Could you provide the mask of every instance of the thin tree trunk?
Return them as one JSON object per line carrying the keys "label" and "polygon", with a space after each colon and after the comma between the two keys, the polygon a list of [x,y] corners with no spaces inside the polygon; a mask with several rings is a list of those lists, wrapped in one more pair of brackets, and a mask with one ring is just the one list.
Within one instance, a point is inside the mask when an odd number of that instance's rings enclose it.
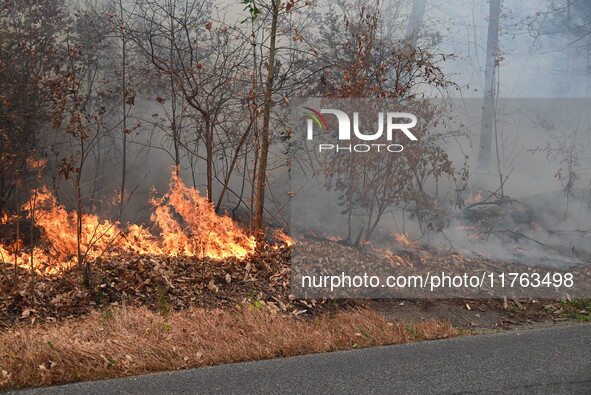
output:
{"label": "thin tree trunk", "polygon": [[20,248],[20,201],[19,190],[20,178],[18,174],[17,174],[16,178],[14,200],[15,198],[16,218],[16,231],[14,247],[14,281],[16,285],[17,280],[18,258]]}
{"label": "thin tree trunk", "polygon": [[252,102],[249,106],[251,120],[253,124],[253,158],[254,156],[252,175],[251,179],[250,198],[248,203],[249,207],[249,231],[251,235],[254,234],[254,207],[256,186],[259,152],[259,137],[258,116],[257,112],[258,104],[258,76],[257,43],[255,34],[254,25],[251,24],[253,59],[252,88]]}
{"label": "thin tree trunk", "polygon": [[499,53],[498,37],[499,33],[499,22],[501,6],[501,0],[490,0],[487,47],[485,74],[485,87],[480,139],[478,161],[478,168],[482,171],[489,171],[492,146],[492,135],[494,116],[494,98],[496,94],[496,70]]}
{"label": "thin tree trunk", "polygon": [[90,268],[87,264],[85,254],[82,250],[83,221],[83,201],[80,180],[80,174],[75,177],[74,183],[76,199],[76,231],[77,253],[77,259],[79,267],[82,273],[84,286],[89,290],[91,286],[90,275]]}
{"label": "thin tree trunk", "polygon": [[266,183],[266,176],[268,153],[270,142],[269,132],[270,126],[270,117],[273,88],[275,65],[276,43],[277,28],[279,9],[279,0],[272,0],[272,17],[268,67],[264,98],[263,121],[263,125],[261,137],[261,145],[260,160],[258,172],[256,203],[255,232],[255,237],[260,241],[263,237],[262,231],[265,193]]}
{"label": "thin tree trunk", "polygon": [[83,251],[82,241],[83,233],[83,225],[84,205],[81,182],[83,170],[86,158],[86,153],[85,149],[84,138],[80,137],[80,156],[79,169],[75,173],[73,178],[76,202],[76,231],[77,253],[77,261],[78,265],[81,270],[83,278],[83,283],[89,292],[92,292],[91,285],[91,271],[90,262],[87,262],[87,251]]}
{"label": "thin tree trunk", "polygon": [[[122,28],[121,32],[122,46],[122,88],[123,130],[122,162],[121,197],[119,211],[119,220],[121,220],[125,203],[125,190],[126,178],[127,156],[127,122],[126,99],[127,94],[126,73],[126,60],[127,52],[125,34]],[[122,0],[119,3],[121,15],[121,23],[123,23],[123,7]]]}
{"label": "thin tree trunk", "polygon": [[[172,119],[171,126],[173,137],[173,143],[175,166],[174,165],[175,176],[179,179],[180,167],[179,144],[180,135],[179,132],[179,126],[177,122],[176,99],[176,92],[173,73],[170,73],[171,103],[171,115]],[[176,40],[174,29],[174,14],[175,8],[171,3],[170,12],[170,46],[169,61],[172,66],[174,63],[174,44]]]}
{"label": "thin tree trunk", "polygon": [[427,2],[427,0],[415,0],[413,5],[409,22],[407,26],[406,38],[411,45],[415,44],[418,38],[418,34],[422,25]]}
{"label": "thin tree trunk", "polygon": [[30,207],[30,222],[31,220],[30,229],[30,243],[31,247],[30,260],[31,282],[31,294],[34,299],[36,298],[34,290],[35,286],[35,266],[34,255],[35,251],[34,244],[34,233],[36,222],[36,214],[37,194],[38,182],[36,188],[34,192],[34,197],[32,197],[33,201]]}
{"label": "thin tree trunk", "polygon": [[205,127],[206,163],[206,167],[207,189],[207,199],[211,204],[213,197],[213,193],[212,189],[213,183],[213,127],[209,115],[205,115]]}

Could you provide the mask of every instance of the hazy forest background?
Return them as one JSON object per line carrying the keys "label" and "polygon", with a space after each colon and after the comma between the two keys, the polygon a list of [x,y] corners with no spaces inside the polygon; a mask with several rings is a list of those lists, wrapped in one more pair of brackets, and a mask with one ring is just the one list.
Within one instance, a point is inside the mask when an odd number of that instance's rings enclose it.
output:
{"label": "hazy forest background", "polygon": [[[507,189],[519,157],[528,161],[534,156],[550,167],[543,176],[562,220],[587,218],[591,184],[588,148],[591,141],[588,125],[552,126],[549,120],[539,120],[549,138],[544,141],[519,140],[510,130],[503,135],[492,123],[494,104],[500,98],[588,98],[591,91],[591,4],[583,0],[506,1],[492,0],[285,1],[118,0],[3,0],[0,9],[0,209],[19,215],[43,185],[56,196],[56,202],[74,213],[77,233],[83,233],[84,215],[91,214],[123,224],[148,222],[155,197],[167,192],[171,173],[211,202],[215,211],[240,221],[247,233],[260,241],[266,236],[266,224],[288,228],[284,207],[288,195],[291,134],[281,115],[292,99],[300,97],[332,98],[453,99],[483,99],[485,106],[475,111],[483,126],[476,132],[465,132],[461,160],[451,159],[426,130],[415,154],[422,174],[400,171],[394,185],[380,185],[388,194],[379,195],[375,188],[354,184],[336,186],[345,197],[346,210],[375,208],[382,214],[404,206],[419,223],[418,232],[442,231],[452,223],[436,198],[435,181],[446,179],[453,195],[445,198],[462,206],[479,193],[479,198],[501,205],[525,193],[523,181],[516,190]],[[329,176],[354,176],[337,162],[321,169]],[[77,252],[79,263],[94,242],[88,241]],[[362,242],[372,237],[367,228]],[[455,129],[448,142],[458,137]]]}

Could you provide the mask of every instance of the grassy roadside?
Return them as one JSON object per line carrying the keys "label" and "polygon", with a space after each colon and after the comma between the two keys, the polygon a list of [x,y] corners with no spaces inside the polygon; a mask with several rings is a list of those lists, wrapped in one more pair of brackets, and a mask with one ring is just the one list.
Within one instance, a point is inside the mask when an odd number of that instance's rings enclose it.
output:
{"label": "grassy roadside", "polygon": [[302,318],[291,315],[281,315],[263,305],[258,304],[235,310],[223,310],[191,309],[162,316],[145,308],[131,308],[101,312],[96,311],[83,318],[72,319],[52,324],[29,325],[0,333],[0,390],[5,390],[144,374],[163,371],[289,356],[458,336],[461,331],[439,322],[431,321],[418,324],[389,323],[373,310],[354,310],[323,314],[314,318]]}
{"label": "grassy roadside", "polygon": [[578,300],[570,301],[560,303],[560,308],[555,312],[560,313],[560,317],[575,319],[579,321],[586,322],[591,322],[591,299],[582,299]]}

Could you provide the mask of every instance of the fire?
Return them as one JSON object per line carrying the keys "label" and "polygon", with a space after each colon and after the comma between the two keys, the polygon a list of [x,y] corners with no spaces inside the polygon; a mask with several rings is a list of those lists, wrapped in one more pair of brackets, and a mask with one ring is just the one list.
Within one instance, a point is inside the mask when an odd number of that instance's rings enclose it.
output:
{"label": "fire", "polygon": [[[47,188],[43,187],[39,191],[34,191],[31,200],[23,205],[22,210],[28,210],[27,218],[35,221],[36,225],[43,231],[44,238],[49,248],[49,253],[60,261],[67,261],[78,255],[77,224],[77,217],[75,211],[68,211],[58,203],[56,198]],[[81,224],[80,241],[81,253],[92,259],[96,258],[116,241],[121,232],[116,222],[102,221],[95,215],[85,214],[82,218]]]}
{"label": "fire", "polygon": [[2,213],[0,216],[0,224],[6,224],[10,222],[12,218],[12,217],[7,214],[9,213]]}
{"label": "fire", "polygon": [[475,194],[470,193],[465,201],[465,204],[478,203],[482,201],[482,191],[478,190]]}
{"label": "fire", "polygon": [[[186,186],[178,179],[173,177],[170,186],[169,192],[160,199],[156,199],[152,201],[156,209],[151,219],[162,231],[160,235],[162,248],[165,253],[176,255],[186,255],[221,259],[231,257],[244,258],[255,250],[256,244],[254,238],[246,235],[228,216],[218,216],[209,202],[204,198],[200,196],[197,190]],[[172,209],[179,215],[180,220],[173,218]]]}
{"label": "fire", "polygon": [[410,239],[405,233],[399,234],[401,233],[393,233],[393,236],[398,243],[408,246],[415,244],[415,242]]}
{"label": "fire", "polygon": [[[154,211],[151,217],[154,232],[144,226],[134,224],[124,227],[118,222],[101,219],[93,214],[83,214],[81,222],[77,221],[76,211],[69,211],[57,201],[56,197],[45,187],[32,191],[31,200],[22,205],[21,211],[28,213],[27,218],[41,230],[41,245],[21,251],[13,246],[0,245],[0,258],[5,262],[13,262],[21,266],[30,268],[32,262],[36,271],[43,273],[51,273],[72,267],[80,259],[94,259],[104,256],[124,253],[149,254],[174,256],[181,255],[222,259],[232,257],[243,258],[254,252],[256,245],[254,237],[247,235],[230,217],[217,215],[212,205],[195,189],[187,187],[180,179],[172,177],[169,190],[164,196],[152,200]],[[14,219],[6,214],[0,218],[1,223],[7,223]],[[19,235],[26,239],[27,235]]]}
{"label": "fire", "polygon": [[293,242],[292,238],[287,235],[281,230],[277,230],[276,232],[275,230],[275,238],[281,241],[288,247],[290,247],[293,243]]}

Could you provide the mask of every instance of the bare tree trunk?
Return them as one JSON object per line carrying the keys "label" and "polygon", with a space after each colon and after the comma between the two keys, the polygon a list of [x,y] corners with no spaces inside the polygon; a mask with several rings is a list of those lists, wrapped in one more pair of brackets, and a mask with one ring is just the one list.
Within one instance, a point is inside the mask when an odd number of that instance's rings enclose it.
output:
{"label": "bare tree trunk", "polygon": [[490,0],[488,28],[487,49],[485,72],[485,87],[480,139],[478,161],[478,169],[482,171],[489,171],[492,146],[492,134],[494,119],[494,104],[493,100],[496,95],[496,70],[499,53],[498,39],[499,31],[499,22],[501,6],[501,0]]}
{"label": "bare tree trunk", "polygon": [[16,231],[14,247],[14,281],[16,285],[17,280],[18,258],[20,248],[20,205],[19,198],[20,200],[19,192],[20,178],[18,174],[17,174],[16,178],[14,198],[15,199],[16,217]]}
{"label": "bare tree trunk", "polygon": [[83,231],[83,216],[84,212],[83,207],[83,200],[81,186],[81,170],[74,178],[74,183],[76,203],[76,231],[77,253],[77,262],[82,274],[84,286],[89,290],[91,289],[90,266],[88,262],[86,262],[86,255],[83,251],[82,241]]}
{"label": "bare tree trunk", "polygon": [[266,176],[268,153],[270,142],[270,115],[271,109],[273,88],[275,64],[277,25],[279,10],[279,0],[272,0],[272,15],[270,43],[268,64],[267,77],[264,96],[263,123],[261,138],[261,149],[257,183],[255,229],[255,236],[259,241],[263,237],[262,233],[266,180]]}
{"label": "bare tree trunk", "polygon": [[173,139],[174,159],[174,174],[178,179],[180,170],[180,154],[179,148],[180,140],[179,125],[177,121],[176,100],[176,92],[174,86],[174,78],[171,74],[170,78],[171,94],[171,127]]}
{"label": "bare tree trunk", "polygon": [[418,36],[423,20],[427,2],[427,0],[415,0],[412,9],[409,22],[407,28],[406,34],[406,38],[411,45],[413,45],[416,43]]}
{"label": "bare tree trunk", "polygon": [[[565,57],[567,73],[567,82],[564,88],[564,92],[570,92],[573,87],[574,67],[574,60],[576,57],[576,47],[570,44],[567,48]],[[566,10],[567,16],[566,25],[567,34],[571,35],[573,30],[572,15],[572,6],[573,0],[566,0]]]}
{"label": "bare tree trunk", "polygon": [[258,78],[257,43],[255,36],[254,26],[251,25],[252,29],[252,35],[253,39],[252,43],[253,63],[252,84],[252,102],[249,107],[251,120],[253,124],[253,158],[254,156],[250,190],[249,211],[249,230],[251,234],[254,234],[254,210],[256,177],[257,173],[259,152],[259,137],[258,116],[257,112],[258,106]]}
{"label": "bare tree trunk", "polygon": [[[127,113],[126,102],[127,98],[126,63],[127,52],[126,43],[125,32],[122,25],[121,28],[122,52],[122,106],[123,112],[122,116],[123,128],[122,164],[121,196],[119,211],[119,220],[122,220],[123,211],[125,204],[125,190],[126,178],[127,156]],[[120,0],[119,3],[120,10],[121,24],[123,23],[123,7],[122,0]]]}
{"label": "bare tree trunk", "polygon": [[30,255],[31,292],[31,297],[36,301],[37,299],[35,293],[35,262],[34,258],[35,250],[34,246],[35,240],[35,231],[37,216],[36,217],[37,207],[37,201],[40,185],[42,178],[43,166],[39,162],[39,158],[35,156],[33,158],[37,163],[37,170],[33,192],[33,196],[30,197],[29,202],[30,202],[29,207],[30,226],[29,233],[31,250]]}
{"label": "bare tree trunk", "polygon": [[[173,74],[171,72],[170,77],[171,99],[171,115],[172,119],[171,126],[173,137],[174,160],[175,162],[175,175],[178,179],[180,170],[180,161],[179,148],[180,140],[179,125],[177,121],[176,94],[175,83]],[[176,41],[174,27],[175,26],[174,15],[175,8],[171,3],[170,12],[170,46],[169,61],[172,66],[174,63],[174,46]]]}
{"label": "bare tree trunk", "polygon": [[213,197],[213,190],[212,192],[213,184],[213,127],[211,121],[208,114],[204,114],[205,122],[205,137],[206,159],[207,199],[211,204]]}

